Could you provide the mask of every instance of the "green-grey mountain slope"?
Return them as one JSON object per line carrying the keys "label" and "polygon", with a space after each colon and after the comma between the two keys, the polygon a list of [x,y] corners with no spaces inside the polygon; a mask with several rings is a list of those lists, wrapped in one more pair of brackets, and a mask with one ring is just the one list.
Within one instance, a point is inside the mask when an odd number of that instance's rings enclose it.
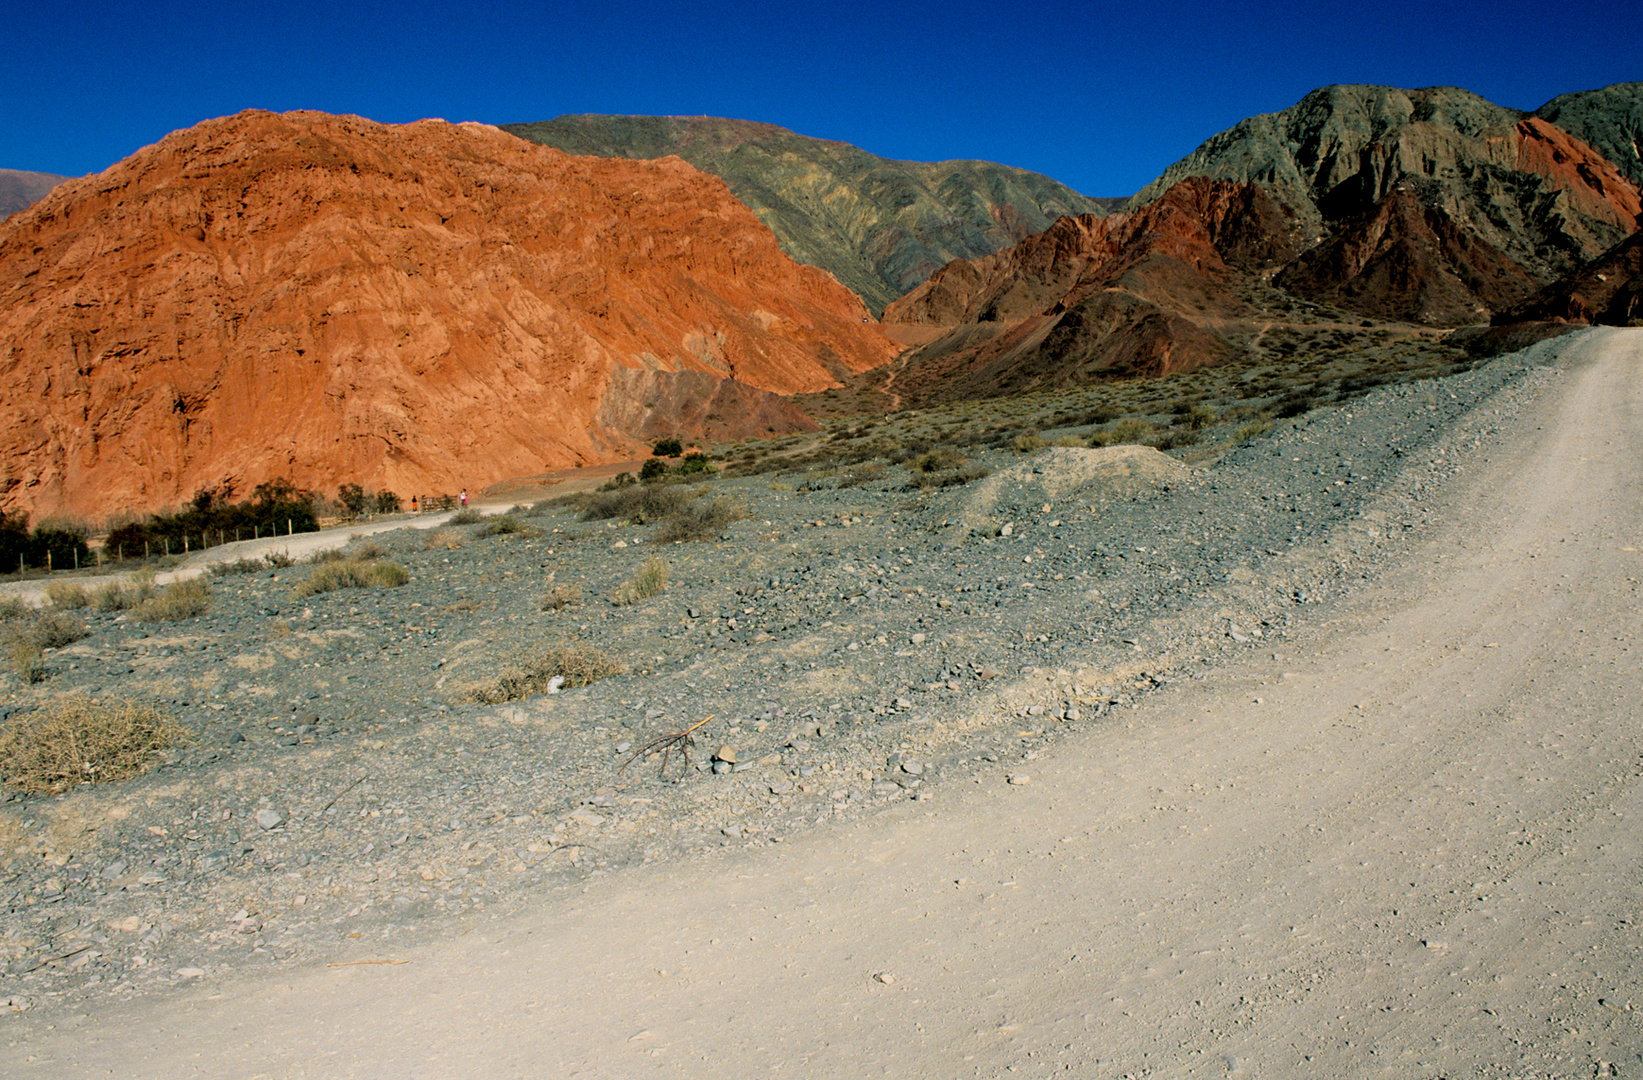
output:
{"label": "green-grey mountain slope", "polygon": [[1044,230],[1062,216],[1104,212],[1121,200],[1089,198],[1047,177],[1026,170],[980,161],[913,162],[884,159],[845,143],[807,137],[771,124],[721,118],[572,115],[541,122],[500,125],[503,129],[531,141],[583,155],[641,158],[675,155],[718,177],[774,231],[783,250],[796,260],[828,270],[877,312],[951,260],[987,255]]}

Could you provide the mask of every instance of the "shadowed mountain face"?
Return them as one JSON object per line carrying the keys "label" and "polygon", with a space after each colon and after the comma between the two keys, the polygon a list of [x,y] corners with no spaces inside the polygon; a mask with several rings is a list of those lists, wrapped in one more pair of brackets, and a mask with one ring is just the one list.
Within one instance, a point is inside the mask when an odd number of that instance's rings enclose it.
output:
{"label": "shadowed mountain face", "polygon": [[426,121],[397,127],[326,114],[249,112],[175,133],[100,174],[70,182],[0,225],[0,507],[90,517],[175,504],[204,488],[244,492],[275,476],[327,491],[346,481],[404,493],[450,491],[585,462],[629,457],[659,435],[737,437],[810,424],[779,395],[823,389],[895,355],[858,299],[823,272],[793,262],[722,182],[679,161],[643,162],[571,157],[483,126]]}
{"label": "shadowed mountain face", "polygon": [[1061,216],[1102,213],[1121,200],[1088,198],[1038,173],[980,161],[910,162],[882,159],[848,144],[806,137],[770,124],[707,117],[579,116],[502,127],[524,138],[576,154],[647,159],[675,155],[718,177],[773,230],[783,250],[797,260],[829,271],[877,312],[951,260],[987,255],[1042,231]]}
{"label": "shadowed mountain face", "polygon": [[1617,166],[1636,186],[1643,187],[1643,81],[1610,85],[1601,89],[1560,95],[1536,110],[1534,115],[1556,126],[1588,144]]}
{"label": "shadowed mountain face", "polygon": [[5,169],[0,169],[0,219],[26,208],[45,196],[51,189],[70,178],[53,174]]}

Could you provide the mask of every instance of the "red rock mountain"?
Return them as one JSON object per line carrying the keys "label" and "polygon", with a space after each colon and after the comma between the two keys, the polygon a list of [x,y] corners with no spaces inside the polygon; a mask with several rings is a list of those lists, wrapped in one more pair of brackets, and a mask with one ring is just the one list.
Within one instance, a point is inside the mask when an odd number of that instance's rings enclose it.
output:
{"label": "red rock mountain", "polygon": [[1081,382],[1104,375],[1160,374],[1191,369],[1226,358],[1228,347],[1215,329],[1222,320],[1245,312],[1240,285],[1295,256],[1300,240],[1297,220],[1256,185],[1192,178],[1175,185],[1157,200],[1131,213],[1061,219],[1046,232],[988,257],[951,263],[886,310],[883,320],[889,333],[922,346],[901,365],[896,386],[916,397],[976,396]]}
{"label": "red rock mountain", "polygon": [[399,127],[325,114],[248,112],[175,133],[98,175],[66,183],[0,228],[0,508],[91,517],[176,504],[204,487],[246,491],[275,476],[327,491],[346,481],[405,494],[481,487],[502,478],[632,454],[660,434],[736,436],[808,423],[778,395],[822,389],[895,355],[859,300],[823,272],[794,263],[722,182],[678,161],[575,158],[481,125],[424,121]]}

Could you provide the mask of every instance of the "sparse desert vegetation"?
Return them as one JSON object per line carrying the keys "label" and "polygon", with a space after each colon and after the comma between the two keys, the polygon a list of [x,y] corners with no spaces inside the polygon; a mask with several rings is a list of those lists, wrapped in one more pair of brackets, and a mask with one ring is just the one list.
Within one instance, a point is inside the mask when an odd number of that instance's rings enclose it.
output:
{"label": "sparse desert vegetation", "polygon": [[128,701],[98,702],[79,695],[53,701],[0,730],[0,780],[13,788],[31,794],[59,793],[77,785],[124,780],[151,767],[162,751],[190,742],[190,735],[174,718],[154,706]]}

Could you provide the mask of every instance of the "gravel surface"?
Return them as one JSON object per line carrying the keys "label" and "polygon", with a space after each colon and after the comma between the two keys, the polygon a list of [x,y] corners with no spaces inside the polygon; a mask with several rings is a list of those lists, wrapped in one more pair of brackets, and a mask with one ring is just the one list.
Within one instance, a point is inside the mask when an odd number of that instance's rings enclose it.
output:
{"label": "gravel surface", "polygon": [[[1344,406],[1315,411],[1193,470],[1140,447],[981,456],[993,475],[960,488],[919,494],[896,482],[843,489],[769,476],[712,482],[703,492],[739,500],[748,514],[712,541],[660,545],[642,524],[579,521],[563,508],[525,517],[529,532],[480,538],[480,526],[387,528],[367,540],[410,571],[407,585],[295,596],[314,565],[213,577],[210,613],[174,624],[88,613],[89,637],[48,654],[43,684],[8,688],[0,707],[10,717],[66,692],[164,703],[199,739],[143,778],[54,797],[10,797],[0,812],[0,1007],[36,1016],[152,994],[258,966],[367,961],[383,944],[432,935],[629,866],[766,845],[910,800],[939,801],[958,778],[1003,766],[1016,784],[1030,784],[1033,759],[1066,732],[1110,724],[1142,695],[1283,639],[1301,619],[1370,580],[1429,522],[1433,501],[1486,450],[1499,425],[1533,422],[1522,410],[1560,373],[1546,344],[1440,381],[1384,388]],[[580,688],[489,706],[473,694],[538,648],[564,643],[593,646],[624,664],[626,673]],[[659,596],[622,606],[608,599],[651,557],[668,561],[670,584]],[[653,740],[696,726],[685,754],[633,756]],[[544,610],[555,586],[579,589],[582,603]]]}

